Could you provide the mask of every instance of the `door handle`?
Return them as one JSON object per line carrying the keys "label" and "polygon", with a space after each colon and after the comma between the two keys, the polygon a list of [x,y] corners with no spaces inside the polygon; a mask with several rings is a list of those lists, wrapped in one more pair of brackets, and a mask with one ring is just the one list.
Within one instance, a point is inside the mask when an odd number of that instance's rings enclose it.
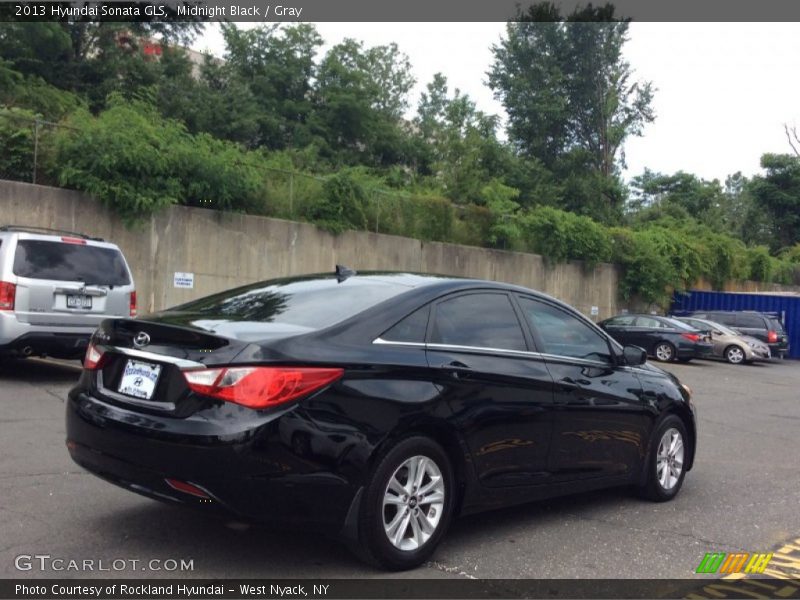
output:
{"label": "door handle", "polygon": [[453,379],[459,379],[465,374],[471,371],[471,368],[463,362],[455,360],[447,364],[444,368],[450,375]]}
{"label": "door handle", "polygon": [[565,377],[557,382],[557,384],[559,391],[570,392],[576,390],[579,386],[577,382],[573,379],[569,377]]}

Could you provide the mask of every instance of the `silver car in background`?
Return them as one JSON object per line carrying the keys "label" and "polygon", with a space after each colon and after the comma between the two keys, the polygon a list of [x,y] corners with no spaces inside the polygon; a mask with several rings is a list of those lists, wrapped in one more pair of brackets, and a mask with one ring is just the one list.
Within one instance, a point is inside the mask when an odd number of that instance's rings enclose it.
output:
{"label": "silver car in background", "polygon": [[769,346],[755,337],[744,335],[721,324],[709,320],[691,317],[673,317],[697,329],[709,332],[713,346],[712,355],[723,359],[732,364],[742,364],[759,360],[768,360],[772,357]]}
{"label": "silver car in background", "polygon": [[89,338],[102,320],[111,317],[131,317],[136,315],[136,294],[132,274],[120,249],[114,244],[78,233],[20,226],[2,226],[0,230],[0,356],[51,356],[61,358],[80,358],[84,354]]}

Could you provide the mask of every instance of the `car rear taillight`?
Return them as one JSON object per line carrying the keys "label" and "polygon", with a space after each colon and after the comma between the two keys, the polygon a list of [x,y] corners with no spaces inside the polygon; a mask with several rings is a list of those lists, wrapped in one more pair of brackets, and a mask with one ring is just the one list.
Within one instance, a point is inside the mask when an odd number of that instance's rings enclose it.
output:
{"label": "car rear taillight", "polygon": [[699,334],[691,333],[683,333],[682,332],[681,337],[685,338],[693,342],[697,342],[699,341],[701,337]]}
{"label": "car rear taillight", "polygon": [[14,311],[15,306],[16,285],[8,282],[0,282],[0,310],[5,310]]}
{"label": "car rear taillight", "polygon": [[87,348],[83,363],[84,368],[91,371],[100,369],[104,361],[105,355],[104,351],[98,348],[94,343],[90,343]]}
{"label": "car rear taillight", "polygon": [[130,307],[130,317],[137,317],[137,300],[136,291],[132,291],[130,294],[129,309]]}
{"label": "car rear taillight", "polygon": [[268,367],[231,367],[184,371],[183,374],[189,387],[197,393],[252,408],[259,409],[280,405],[317,390],[339,379],[343,374],[342,368]]}
{"label": "car rear taillight", "polygon": [[767,335],[767,339],[768,343],[777,343],[778,341],[778,336],[776,332],[776,331],[769,330]]}

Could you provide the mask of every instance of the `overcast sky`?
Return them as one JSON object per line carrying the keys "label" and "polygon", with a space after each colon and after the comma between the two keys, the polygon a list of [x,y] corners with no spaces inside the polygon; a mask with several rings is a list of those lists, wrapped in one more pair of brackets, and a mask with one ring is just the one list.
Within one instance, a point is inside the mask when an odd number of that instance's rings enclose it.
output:
{"label": "overcast sky", "polygon": [[[643,137],[630,139],[625,148],[628,166],[626,178],[642,173],[645,167],[667,174],[682,170],[709,179],[722,179],[739,170],[748,176],[760,172],[759,158],[765,152],[790,152],[783,129],[783,123],[800,125],[800,23],[631,23],[625,53],[638,79],[651,80],[657,89],[654,101],[656,121],[645,129]],[[468,94],[482,111],[504,117],[504,110],[484,82],[492,60],[491,45],[498,42],[506,29],[504,23],[317,23],[317,29],[326,43],[321,52],[349,36],[363,41],[369,46],[395,42],[409,57],[418,83],[412,95],[410,114],[414,113],[419,95],[436,72],[445,73],[451,86]],[[194,46],[196,50],[208,50],[220,57],[225,51],[217,24],[211,24]],[[252,23],[240,23],[240,27],[251,27]]]}

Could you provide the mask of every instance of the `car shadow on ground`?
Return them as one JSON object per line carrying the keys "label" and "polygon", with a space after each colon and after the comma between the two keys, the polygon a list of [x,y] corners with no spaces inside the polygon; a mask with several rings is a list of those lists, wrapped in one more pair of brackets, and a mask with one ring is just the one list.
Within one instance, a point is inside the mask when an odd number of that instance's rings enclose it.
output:
{"label": "car shadow on ground", "polygon": [[[288,530],[205,515],[193,510],[142,499],[140,503],[90,518],[92,530],[104,539],[124,540],[126,556],[167,556],[175,558],[192,558],[203,576],[252,577],[276,576],[289,577],[313,576],[318,578],[334,574],[338,577],[383,577],[387,576],[418,577],[424,573],[424,567],[396,575],[366,565],[347,549],[344,543],[332,537],[310,532]],[[630,502],[638,502],[627,488],[615,488],[510,507],[459,518],[453,522],[444,541],[446,546],[469,546],[477,539],[499,535],[512,537],[540,521],[542,525],[593,509]]]}
{"label": "car shadow on ground", "polygon": [[537,521],[544,525],[552,520],[562,520],[570,516],[584,514],[588,516],[598,510],[602,511],[611,506],[620,506],[625,503],[637,503],[641,502],[630,487],[618,487],[547,499],[465,516],[458,519],[452,524],[448,537],[451,542],[457,542],[461,538],[465,539],[514,531],[531,525],[535,525]]}
{"label": "car shadow on ground", "polygon": [[[222,576],[236,578],[275,576],[298,577],[352,576],[380,576],[381,572],[362,563],[339,541],[321,534],[242,522],[206,514],[179,506],[173,506],[141,498],[141,502],[90,518],[92,530],[103,539],[124,539],[125,554],[129,557],[164,557],[194,559],[194,567],[203,577]],[[198,576],[197,573],[173,573],[177,576]]]}

